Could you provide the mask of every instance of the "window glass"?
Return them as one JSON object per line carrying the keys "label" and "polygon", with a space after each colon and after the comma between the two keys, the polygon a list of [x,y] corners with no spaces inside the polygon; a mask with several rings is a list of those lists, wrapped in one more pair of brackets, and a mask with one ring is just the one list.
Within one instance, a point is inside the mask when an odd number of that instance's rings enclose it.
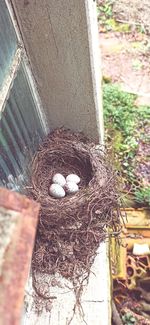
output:
{"label": "window glass", "polygon": [[27,173],[28,164],[33,154],[37,148],[44,135],[42,124],[34,101],[34,97],[32,94],[30,84],[27,78],[23,65],[21,65],[13,84],[9,97],[4,110],[1,114],[0,121],[0,180],[5,186],[19,190],[18,181],[20,185],[20,183],[23,179]]}
{"label": "window glass", "polygon": [[14,56],[15,52],[17,48],[17,40],[14,28],[7,8],[4,0],[0,0],[0,89],[1,87],[4,79],[9,69]]}

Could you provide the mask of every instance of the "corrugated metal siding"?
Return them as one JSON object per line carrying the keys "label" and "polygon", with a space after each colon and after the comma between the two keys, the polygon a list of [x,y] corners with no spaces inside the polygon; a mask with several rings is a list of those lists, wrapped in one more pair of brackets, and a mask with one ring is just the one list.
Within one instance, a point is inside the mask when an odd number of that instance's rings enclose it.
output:
{"label": "corrugated metal siding", "polygon": [[13,25],[10,18],[9,13],[4,0],[0,0],[0,88],[1,88],[3,80],[9,69],[13,58],[17,48],[17,40],[13,26]]}
{"label": "corrugated metal siding", "polygon": [[37,148],[44,135],[44,131],[42,126],[42,122],[39,117],[31,90],[29,82],[26,77],[24,69],[22,64],[12,87],[8,101],[4,110],[1,115],[0,124],[0,179],[1,185],[6,186],[15,190],[19,190],[22,182],[24,178],[27,173],[27,167],[30,160],[33,154]]}

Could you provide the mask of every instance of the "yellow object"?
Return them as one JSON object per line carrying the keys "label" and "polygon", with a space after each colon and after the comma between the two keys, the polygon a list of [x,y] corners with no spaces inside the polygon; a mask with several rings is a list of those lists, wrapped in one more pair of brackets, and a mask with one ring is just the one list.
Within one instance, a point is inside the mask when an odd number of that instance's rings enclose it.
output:
{"label": "yellow object", "polygon": [[127,216],[124,221],[127,228],[142,228],[142,227],[150,229],[150,209],[140,208],[141,209],[127,208],[121,211],[125,211]]}
{"label": "yellow object", "polygon": [[[126,213],[126,217],[124,221],[124,225],[121,233],[119,239],[113,238],[111,239],[110,256],[111,256],[112,272],[113,279],[124,280],[127,288],[132,289],[136,287],[136,279],[146,276],[147,271],[150,267],[150,259],[148,255],[150,252],[149,247],[150,249],[150,209],[139,209],[127,208],[124,210]],[[138,247],[141,245],[146,245],[147,251],[142,252],[143,256],[137,256],[133,257],[128,255],[129,251],[133,251],[134,244]],[[147,263],[145,266],[145,258]]]}
{"label": "yellow object", "polygon": [[128,278],[126,282],[127,288],[130,290],[135,288],[136,286],[136,280],[133,276],[133,278]]}
{"label": "yellow object", "polygon": [[[112,238],[111,240],[110,251],[112,270],[112,275],[115,280],[115,278],[122,279],[126,279],[126,244],[124,240],[124,238],[120,238],[119,241],[115,238]],[[123,234],[122,235],[123,237]]]}

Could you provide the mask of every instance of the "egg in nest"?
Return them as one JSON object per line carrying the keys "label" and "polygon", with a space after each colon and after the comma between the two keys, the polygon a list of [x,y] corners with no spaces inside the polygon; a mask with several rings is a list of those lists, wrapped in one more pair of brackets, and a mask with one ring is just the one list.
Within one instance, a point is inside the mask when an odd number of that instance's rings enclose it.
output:
{"label": "egg in nest", "polygon": [[58,184],[54,184],[55,183],[51,184],[51,185],[49,189],[49,193],[52,197],[57,198],[61,198],[65,197],[65,193],[66,194],[64,189],[63,188],[63,187]]}

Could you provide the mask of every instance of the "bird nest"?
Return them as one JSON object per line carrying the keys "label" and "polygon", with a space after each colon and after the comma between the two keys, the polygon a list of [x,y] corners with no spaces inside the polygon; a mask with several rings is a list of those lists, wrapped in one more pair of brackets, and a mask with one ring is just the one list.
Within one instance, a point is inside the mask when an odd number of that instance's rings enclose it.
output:
{"label": "bird nest", "polygon": [[[100,148],[87,140],[83,135],[78,133],[74,134],[63,129],[58,129],[48,135],[35,155],[32,163],[31,172],[31,196],[41,204],[40,216],[33,256],[32,267],[34,271],[50,274],[58,273],[70,280],[75,280],[84,274],[89,274],[91,265],[95,256],[100,243],[108,236],[107,228],[117,232],[120,221],[120,216],[118,200],[116,178],[112,170],[109,166],[106,158]],[[60,173],[66,176],[71,173],[77,174],[81,179],[79,186],[79,190],[76,194],[67,196],[60,199],[55,199],[49,195],[49,187],[55,173]]]}

